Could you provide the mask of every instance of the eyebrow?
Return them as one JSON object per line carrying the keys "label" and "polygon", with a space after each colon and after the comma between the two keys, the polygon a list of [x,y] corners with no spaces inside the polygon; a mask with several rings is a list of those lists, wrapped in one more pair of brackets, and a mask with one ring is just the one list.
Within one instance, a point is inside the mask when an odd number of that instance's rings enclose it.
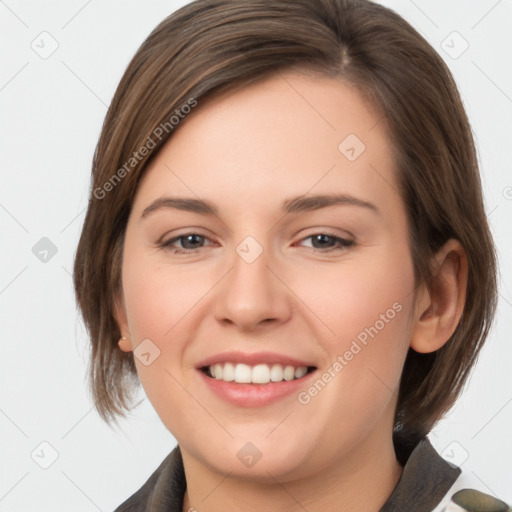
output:
{"label": "eyebrow", "polygon": [[[281,210],[285,213],[291,214],[312,211],[332,206],[341,205],[347,205],[365,208],[377,214],[380,214],[378,207],[374,204],[347,194],[325,194],[327,195],[299,196],[287,199],[282,203]],[[210,202],[199,199],[179,197],[165,197],[154,200],[142,213],[141,219],[156,211],[164,209],[174,209],[193,212],[203,215],[214,216],[218,216],[218,208]]]}

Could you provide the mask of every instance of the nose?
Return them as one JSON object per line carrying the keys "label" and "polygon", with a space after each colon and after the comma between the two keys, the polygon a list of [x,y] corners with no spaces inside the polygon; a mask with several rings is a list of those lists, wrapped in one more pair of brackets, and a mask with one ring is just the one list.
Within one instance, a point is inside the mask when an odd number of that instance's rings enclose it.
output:
{"label": "nose", "polygon": [[243,253],[235,253],[231,269],[219,285],[214,308],[215,317],[219,322],[233,324],[244,330],[251,331],[260,328],[265,324],[273,323],[277,324],[285,322],[290,318],[293,294],[287,286],[276,263],[275,259],[271,258],[270,251],[263,249],[262,253],[253,261]]}

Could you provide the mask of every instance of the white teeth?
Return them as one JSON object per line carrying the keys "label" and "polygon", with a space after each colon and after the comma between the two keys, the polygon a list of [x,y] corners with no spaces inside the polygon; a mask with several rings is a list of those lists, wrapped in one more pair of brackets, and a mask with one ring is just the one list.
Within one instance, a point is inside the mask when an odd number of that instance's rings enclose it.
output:
{"label": "white teeth", "polygon": [[263,384],[267,384],[270,380],[270,371],[268,365],[264,364],[260,364],[252,368],[252,383]]}
{"label": "white teeth", "polygon": [[226,363],[224,366],[223,371],[223,380],[228,382],[236,380],[235,379],[235,369],[234,365],[230,363]]}
{"label": "white teeth", "polygon": [[270,370],[270,377],[273,382],[279,382],[283,380],[283,368],[282,366],[278,364],[273,364]]}
{"label": "white teeth", "polygon": [[286,366],[284,370],[284,378],[286,381],[290,381],[294,379],[295,369],[293,366]]}
{"label": "white teeth", "polygon": [[221,380],[223,377],[223,366],[219,364],[216,364],[214,367],[214,374],[216,379]]}
{"label": "white teeth", "polygon": [[234,364],[229,362],[224,364],[217,364],[209,366],[210,375],[218,380],[222,380],[228,382],[234,381],[240,383],[266,384],[272,382],[290,381],[304,377],[307,373],[307,367],[303,366],[299,367],[295,367],[290,365],[285,366],[278,364],[274,364],[270,366],[266,364],[259,364],[251,367],[245,364]]}
{"label": "white teeth", "polygon": [[307,372],[307,368],[305,367],[299,367],[295,369],[295,373],[294,375],[296,379],[303,377]]}
{"label": "white teeth", "polygon": [[235,378],[235,382],[240,383],[251,383],[251,368],[249,365],[243,364],[237,364],[235,367]]}

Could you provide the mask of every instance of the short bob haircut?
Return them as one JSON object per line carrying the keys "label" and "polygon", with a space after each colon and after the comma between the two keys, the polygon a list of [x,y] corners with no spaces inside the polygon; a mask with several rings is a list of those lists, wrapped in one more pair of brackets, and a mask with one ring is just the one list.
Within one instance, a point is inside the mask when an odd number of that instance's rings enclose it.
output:
{"label": "short bob haircut", "polygon": [[434,353],[419,353],[409,348],[401,378],[393,436],[402,446],[413,447],[453,405],[464,385],[492,325],[497,301],[497,268],[495,248],[485,214],[479,170],[472,132],[458,89],[446,64],[430,45],[411,25],[390,9],[365,0],[196,0],[174,12],[160,23],[142,44],[126,69],[106,115],[93,160],[92,179],[88,207],[74,262],[74,283],[77,301],[91,340],[90,382],[95,405],[101,417],[108,422],[130,410],[138,381],[132,353],[122,352],[118,346],[120,332],[113,313],[120,290],[124,233],[137,187],[152,158],[171,136],[192,104],[221,92],[236,89],[285,70],[300,70],[338,78],[353,87],[377,110],[391,137],[401,194],[407,209],[410,248],[416,284],[432,285],[431,258],[449,238],[458,239],[468,254],[468,276],[467,297],[461,320],[449,341]]}

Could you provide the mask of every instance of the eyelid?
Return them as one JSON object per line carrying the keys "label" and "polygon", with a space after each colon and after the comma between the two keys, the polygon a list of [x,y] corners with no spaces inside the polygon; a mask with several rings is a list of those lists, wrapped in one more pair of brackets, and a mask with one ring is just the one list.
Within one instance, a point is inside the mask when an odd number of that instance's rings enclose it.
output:
{"label": "eyelid", "polygon": [[324,235],[335,240],[339,247],[333,247],[325,249],[310,247],[315,252],[322,253],[326,253],[338,251],[345,249],[352,246],[356,245],[355,237],[351,236],[347,237],[343,235],[338,234],[328,230],[318,230],[314,232],[303,236],[299,239],[298,243],[305,241],[319,235]]}
{"label": "eyelid", "polygon": [[326,235],[335,238],[342,239],[348,242],[356,242],[356,237],[352,233],[344,229],[332,227],[322,226],[320,225],[319,227],[315,227],[302,229],[295,234],[293,238],[300,240],[298,241],[317,235]]}
{"label": "eyelid", "polygon": [[[193,229],[173,236],[166,240],[165,239],[166,235],[162,236],[157,243],[157,245],[165,249],[166,248],[171,247],[171,244],[179,240],[188,237],[186,236],[196,235],[203,238],[209,242],[218,243],[211,237],[203,233],[199,230]],[[207,246],[205,246],[194,249],[179,249],[184,252],[192,253],[196,250]],[[213,244],[208,244],[208,246]]]}
{"label": "eyelid", "polygon": [[166,237],[171,233],[170,231],[166,232],[161,236],[160,236],[156,242],[159,245],[163,243],[166,243],[172,240],[178,239],[182,237],[186,237],[187,235],[191,235],[195,234],[209,239],[210,240],[214,240],[211,236],[204,233],[202,228],[190,227],[192,228],[183,228],[186,230],[181,233],[173,234],[173,236],[169,238],[165,241]]}
{"label": "eyelid", "polygon": [[353,234],[346,230],[342,230],[338,228],[326,227],[319,227],[321,228],[316,228],[301,230],[302,236],[301,234],[300,239],[303,239],[312,236],[322,234],[338,238],[347,239],[345,240],[355,241],[356,238]]}

